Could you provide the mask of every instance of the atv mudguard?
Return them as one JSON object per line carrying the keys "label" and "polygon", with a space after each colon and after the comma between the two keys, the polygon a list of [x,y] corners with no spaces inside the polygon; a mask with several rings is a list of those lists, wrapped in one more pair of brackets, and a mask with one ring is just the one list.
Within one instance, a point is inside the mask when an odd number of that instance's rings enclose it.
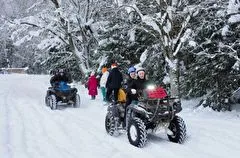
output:
{"label": "atv mudguard", "polygon": [[118,109],[117,104],[111,104],[109,105],[107,110],[111,112],[112,113],[114,117],[120,117],[120,114]]}
{"label": "atv mudguard", "polygon": [[127,112],[128,111],[134,112],[133,113],[141,116],[142,117],[149,118],[148,113],[145,109],[138,105],[134,104],[130,104],[127,108]]}

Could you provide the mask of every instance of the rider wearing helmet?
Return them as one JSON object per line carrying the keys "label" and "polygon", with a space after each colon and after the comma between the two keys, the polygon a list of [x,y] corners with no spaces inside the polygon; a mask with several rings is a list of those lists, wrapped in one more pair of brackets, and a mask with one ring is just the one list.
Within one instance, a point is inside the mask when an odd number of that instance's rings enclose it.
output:
{"label": "rider wearing helmet", "polygon": [[144,68],[140,67],[138,69],[137,67],[136,74],[137,72],[137,77],[136,84],[137,90],[142,90],[146,88],[148,82],[146,78],[146,73]]}
{"label": "rider wearing helmet", "polygon": [[128,69],[128,73],[129,77],[127,81],[127,86],[126,91],[127,93],[126,98],[125,111],[123,125],[124,129],[126,125],[125,119],[126,121],[126,116],[128,104],[129,106],[133,100],[137,100],[137,97],[136,92],[134,95],[131,90],[134,89],[138,88],[136,86],[136,82],[135,84],[137,77],[136,68],[133,66],[131,67]]}
{"label": "rider wearing helmet", "polygon": [[127,107],[130,103],[131,105],[132,100],[135,100],[136,99],[136,95],[134,94],[132,94],[131,89],[135,88],[136,90],[135,84],[136,86],[135,82],[137,78],[136,68],[132,66],[132,68],[131,66],[128,70],[128,73],[129,77],[127,81],[127,90],[126,88],[127,94],[127,98],[126,105]]}
{"label": "rider wearing helmet", "polygon": [[130,73],[130,78],[128,82],[127,91],[129,100],[127,100],[127,104],[126,105],[132,104],[130,103],[133,101],[138,101],[138,97],[137,92],[141,92],[141,90],[145,89],[147,87],[148,81],[146,78],[146,76],[145,69],[141,67],[139,68],[137,68],[134,73],[136,77],[132,78]]}

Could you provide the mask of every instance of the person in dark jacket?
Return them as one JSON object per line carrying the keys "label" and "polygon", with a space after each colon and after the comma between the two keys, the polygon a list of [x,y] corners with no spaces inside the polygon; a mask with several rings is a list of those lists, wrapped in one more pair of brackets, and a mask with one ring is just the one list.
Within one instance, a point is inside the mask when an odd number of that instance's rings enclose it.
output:
{"label": "person in dark jacket", "polygon": [[132,68],[131,66],[128,70],[128,73],[129,77],[127,81],[126,91],[127,95],[126,96],[125,111],[124,115],[123,128],[125,128],[126,124],[126,117],[127,109],[128,105],[130,105],[132,101],[133,100],[137,100],[137,94],[132,94],[131,89],[137,89],[136,85],[136,81],[137,77],[136,68],[132,66]]}
{"label": "person in dark jacket", "polygon": [[58,86],[59,82],[63,81],[69,83],[73,82],[72,81],[72,77],[71,79],[70,73],[69,75],[64,69],[60,69],[58,70],[53,74],[55,75],[51,77],[50,82],[51,86],[55,88]]}
{"label": "person in dark jacket", "polygon": [[136,69],[137,79],[133,78],[133,77],[128,80],[127,91],[127,102],[126,102],[124,118],[123,124],[123,128],[125,128],[126,124],[126,117],[127,109],[128,105],[129,105],[135,101],[137,102],[138,100],[138,95],[139,95],[138,93],[142,90],[146,88],[148,84],[148,79],[147,81],[146,76],[145,69],[141,67],[140,67]]}
{"label": "person in dark jacket", "polygon": [[114,63],[111,65],[111,69],[112,69],[109,74],[106,84],[107,91],[106,96],[106,101],[110,102],[110,95],[111,95],[113,91],[114,93],[114,98],[113,98],[115,103],[117,102],[118,98],[118,92],[121,86],[121,84],[123,80],[122,74],[121,73],[118,68],[116,63]]}
{"label": "person in dark jacket", "polygon": [[128,69],[128,73],[129,77],[127,81],[127,86],[126,90],[127,96],[126,104],[125,108],[126,107],[130,104],[131,104],[132,100],[137,100],[137,98],[136,94],[132,94],[131,89],[137,89],[136,85],[136,81],[137,77],[136,69],[135,67],[131,67]]}
{"label": "person in dark jacket", "polygon": [[141,67],[136,70],[137,75],[137,79],[135,80],[130,84],[129,84],[127,89],[128,89],[127,91],[132,95],[130,95],[131,97],[131,102],[129,104],[133,101],[138,101],[138,92],[139,92],[147,87],[148,81],[146,78],[145,69]]}
{"label": "person in dark jacket", "polygon": [[136,85],[137,83],[137,88],[138,90],[142,90],[146,88],[148,83],[148,80],[146,78],[146,74],[145,69],[140,67],[141,68],[139,68],[136,70],[137,74],[137,80]]}

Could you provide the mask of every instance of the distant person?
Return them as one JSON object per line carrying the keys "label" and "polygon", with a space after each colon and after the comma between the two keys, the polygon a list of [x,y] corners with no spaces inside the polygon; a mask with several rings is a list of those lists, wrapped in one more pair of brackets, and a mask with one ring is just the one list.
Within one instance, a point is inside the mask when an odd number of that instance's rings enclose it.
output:
{"label": "distant person", "polygon": [[70,73],[67,73],[65,69],[58,69],[60,70],[55,70],[53,73],[53,75],[50,80],[50,82],[51,86],[55,88],[58,87],[60,82],[62,81],[68,83],[72,83],[72,79]]}
{"label": "distant person", "polygon": [[97,84],[98,86],[96,75],[95,77],[95,72],[92,72],[90,75],[89,79],[88,80],[88,93],[91,97],[92,100],[95,100],[97,93],[98,95],[97,88]]}
{"label": "distant person", "polygon": [[97,83],[97,87],[100,88],[100,81],[102,74],[103,73],[98,73],[100,74],[96,75]]}
{"label": "distant person", "polygon": [[102,70],[102,75],[100,81],[100,86],[103,98],[103,101],[106,101],[106,85],[109,74],[108,69],[107,71],[107,67],[103,67]]}
{"label": "distant person", "polygon": [[106,97],[107,102],[108,102],[112,101],[110,99],[110,95],[111,95],[113,91],[114,93],[113,97],[114,103],[117,103],[118,97],[118,92],[121,86],[121,84],[123,80],[123,79],[122,75],[117,66],[118,66],[117,63],[113,63],[111,66],[111,70],[112,69],[109,74],[106,85],[107,90]]}

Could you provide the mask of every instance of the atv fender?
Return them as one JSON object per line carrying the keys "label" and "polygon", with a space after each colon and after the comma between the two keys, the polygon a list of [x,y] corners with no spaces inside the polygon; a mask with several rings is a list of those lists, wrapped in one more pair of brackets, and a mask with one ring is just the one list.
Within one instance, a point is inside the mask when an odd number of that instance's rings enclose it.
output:
{"label": "atv fender", "polygon": [[47,92],[47,96],[52,95],[50,94],[55,94],[56,91],[53,89],[48,89]]}
{"label": "atv fender", "polygon": [[113,116],[116,117],[120,117],[120,114],[118,109],[117,104],[112,104],[108,106],[108,111],[112,112]]}
{"label": "atv fender", "polygon": [[134,104],[130,104],[127,109],[128,112],[129,110],[134,113],[142,116],[146,118],[149,118],[149,115],[147,114],[149,114],[145,109],[140,106]]}

